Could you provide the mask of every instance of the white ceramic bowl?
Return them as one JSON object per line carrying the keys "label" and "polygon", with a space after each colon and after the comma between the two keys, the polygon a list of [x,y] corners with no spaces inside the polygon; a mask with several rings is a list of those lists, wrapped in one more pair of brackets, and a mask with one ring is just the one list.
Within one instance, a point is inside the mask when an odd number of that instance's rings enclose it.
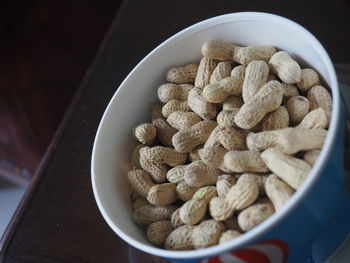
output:
{"label": "white ceramic bowl", "polygon": [[247,233],[240,238],[222,245],[195,251],[169,251],[152,246],[146,239],[144,231],[131,221],[131,213],[130,188],[126,179],[126,175],[130,167],[131,154],[136,143],[131,134],[132,127],[138,123],[150,121],[150,103],[157,101],[157,88],[166,81],[165,76],[167,69],[173,66],[199,61],[201,57],[200,47],[205,41],[214,39],[232,42],[241,45],[251,45],[270,44],[288,52],[302,64],[306,64],[317,70],[325,82],[332,90],[334,106],[329,132],[324,148],[331,149],[339,119],[339,101],[338,84],[333,66],[325,50],[315,37],[299,25],[285,18],[271,14],[252,12],[244,12],[223,15],[206,20],[189,27],[171,37],[156,48],[143,59],[130,73],[117,90],[110,102],[104,114],[96,135],[92,157],[92,185],[97,204],[104,218],[108,224],[120,237],[133,246],[139,249],[162,257],[184,259],[198,258],[220,253],[237,248],[255,239],[274,226],[284,218],[297,206],[315,182],[329,157],[329,151],[325,150],[321,153],[320,158],[306,182],[283,209],[257,227]]}

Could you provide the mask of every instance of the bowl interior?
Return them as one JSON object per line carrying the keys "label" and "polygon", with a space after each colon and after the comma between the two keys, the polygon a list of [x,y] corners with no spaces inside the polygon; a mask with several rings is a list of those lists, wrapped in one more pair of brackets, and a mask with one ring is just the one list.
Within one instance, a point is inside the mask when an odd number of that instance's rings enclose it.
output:
{"label": "bowl interior", "polygon": [[[139,123],[150,121],[150,103],[157,101],[157,87],[166,82],[165,75],[168,68],[193,62],[198,63],[201,57],[200,48],[205,41],[214,39],[232,42],[241,45],[247,45],[270,44],[288,52],[303,64],[307,64],[317,70],[329,87],[333,89],[333,97],[337,97],[337,83],[333,67],[326,52],[316,39],[306,30],[293,22],[275,15],[251,12],[224,15],[206,20],[184,30],[170,38],[154,50],[139,63],[123,82],[110,102],[101,121],[95,140],[92,159],[92,180],[95,197],[102,214],[109,225],[118,235],[136,247],[161,256],[177,257],[178,255],[185,257],[187,252],[170,252],[152,247],[146,238],[143,230],[135,225],[131,220],[130,188],[125,176],[130,168],[130,160],[133,149],[137,144],[131,134],[132,127]],[[203,255],[213,247],[188,255],[189,257]],[[329,132],[334,132],[335,126],[333,119]],[[314,168],[316,174],[322,167]],[[329,139],[325,146],[330,145]],[[327,158],[324,154],[321,159]],[[258,234],[255,230],[254,234]]]}

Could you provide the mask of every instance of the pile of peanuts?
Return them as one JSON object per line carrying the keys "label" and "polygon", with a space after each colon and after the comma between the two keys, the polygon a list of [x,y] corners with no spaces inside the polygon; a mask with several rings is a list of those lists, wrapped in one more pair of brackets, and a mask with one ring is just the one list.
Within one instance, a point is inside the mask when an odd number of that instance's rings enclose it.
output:
{"label": "pile of peanuts", "polygon": [[203,44],[201,48],[203,56],[198,65],[194,63],[169,69],[166,78],[167,82],[158,88],[158,102],[151,105],[151,123],[142,123],[133,128],[133,134],[140,143],[133,152],[131,164],[132,169],[127,176],[133,190],[131,197],[133,204],[132,218],[135,223],[145,227],[148,239],[153,245],[172,250],[183,250],[200,249],[229,241],[250,230],[280,210],[293,194],[304,182],[317,159],[326,137],[332,109],[332,99],[330,93],[322,84],[317,72],[310,68],[302,68],[286,51],[279,51],[271,45],[242,47],[231,43],[212,40]]}

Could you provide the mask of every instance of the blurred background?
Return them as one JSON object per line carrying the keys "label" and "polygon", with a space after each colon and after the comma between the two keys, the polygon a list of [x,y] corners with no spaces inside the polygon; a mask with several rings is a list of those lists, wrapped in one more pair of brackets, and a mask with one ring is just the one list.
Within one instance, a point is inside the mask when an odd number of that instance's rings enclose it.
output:
{"label": "blurred background", "polygon": [[[49,1],[39,0],[13,0],[0,2],[0,212],[0,237],[23,195],[26,188],[30,183],[41,160],[62,119],[99,47],[112,21],[124,2],[131,2],[131,0],[53,0]],[[334,63],[350,63],[349,45],[350,41],[350,0],[318,1],[314,0],[272,1],[247,0],[243,1],[232,0],[232,7],[228,9],[220,6],[220,1],[213,2],[213,16],[237,11],[260,11],[278,14],[298,22],[309,30],[318,38],[328,51]],[[162,2],[135,0],[133,6],[139,6],[139,12],[145,12],[148,8],[157,9],[161,12],[168,12],[172,22],[163,26],[169,29],[166,34],[159,34],[158,43],[144,43],[149,51],[173,34],[190,25],[182,22],[183,18],[194,23],[209,17],[193,16],[193,19],[189,19],[200,5],[201,1],[189,1],[188,5],[181,7],[169,1]],[[131,28],[143,22],[134,17],[134,23],[130,23]],[[156,23],[162,23],[155,17],[149,17]],[[126,65],[127,72],[133,65]],[[136,63],[142,58],[135,58]],[[153,34],[158,32],[147,32]]]}
{"label": "blurred background", "polygon": [[0,237],[23,195],[27,186],[31,181],[40,162],[81,81],[116,13],[122,1],[118,0],[107,0],[103,1],[93,0],[13,0],[0,2],[0,212]]}

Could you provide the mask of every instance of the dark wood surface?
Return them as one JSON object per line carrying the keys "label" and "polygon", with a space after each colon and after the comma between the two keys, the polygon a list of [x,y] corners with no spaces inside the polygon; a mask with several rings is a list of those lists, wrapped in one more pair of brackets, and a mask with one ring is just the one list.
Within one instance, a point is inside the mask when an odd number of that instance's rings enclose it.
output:
{"label": "dark wood surface", "polygon": [[1,1],[0,10],[0,152],[0,176],[19,184],[25,184],[29,183],[82,79],[111,23],[122,0],[30,0],[12,0],[10,1]]}
{"label": "dark wood surface", "polygon": [[[123,3],[109,31],[101,45],[98,54],[88,70],[84,79],[50,147],[20,208],[1,242],[1,261],[6,262],[128,262],[128,246],[115,235],[105,223],[96,206],[92,192],[90,177],[90,158],[94,136],[100,120],[106,106],[119,84],[133,67],[150,51],[167,38],[182,29],[192,24],[216,15],[241,11],[261,11],[279,14],[292,19],[309,29],[326,47],[334,62],[350,62],[350,53],[348,49],[350,38],[348,31],[350,24],[350,1],[340,0],[323,2],[317,1],[241,1],[192,1],[128,0]],[[143,257],[143,262],[153,262],[150,258]]]}

